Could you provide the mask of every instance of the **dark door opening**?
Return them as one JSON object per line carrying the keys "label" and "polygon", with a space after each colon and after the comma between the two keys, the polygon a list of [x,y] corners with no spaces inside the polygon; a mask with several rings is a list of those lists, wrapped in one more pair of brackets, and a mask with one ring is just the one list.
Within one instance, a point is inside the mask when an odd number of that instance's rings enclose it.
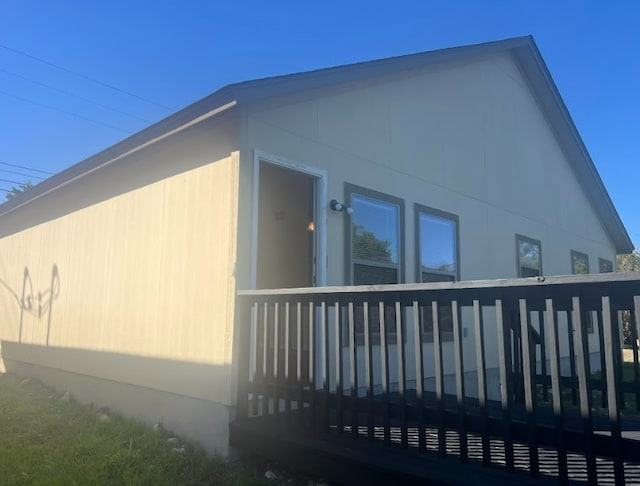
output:
{"label": "dark door opening", "polygon": [[259,172],[257,262],[256,285],[258,289],[307,287],[315,285],[314,256],[315,206],[314,202],[316,178],[307,174],[272,164],[261,162]]}
{"label": "dark door opening", "polygon": [[[317,178],[308,174],[261,161],[259,169],[258,222],[256,287],[260,289],[309,287],[315,285],[315,203]],[[308,384],[309,362],[309,325],[308,312],[301,312],[301,319],[299,323],[292,317],[288,326],[285,322],[285,313],[284,308],[278,315],[278,327],[261,328],[257,330],[258,348],[267,353],[267,363],[273,363],[276,343],[279,350],[277,364],[279,376],[288,376],[291,383],[295,383],[299,373],[302,383]],[[298,328],[301,334],[300,369],[297,368],[298,345]],[[286,366],[285,353],[291,357],[288,362],[288,373],[283,373]],[[296,311],[291,308],[291,316],[296,315]],[[285,352],[286,341],[290,348]]]}

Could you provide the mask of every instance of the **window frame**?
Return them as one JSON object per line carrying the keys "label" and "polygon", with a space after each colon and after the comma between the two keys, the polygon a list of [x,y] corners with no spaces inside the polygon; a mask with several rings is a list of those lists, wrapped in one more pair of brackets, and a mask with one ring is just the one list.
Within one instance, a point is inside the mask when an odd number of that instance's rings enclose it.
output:
{"label": "window frame", "polygon": [[[404,199],[400,198],[384,193],[349,183],[345,183],[345,201],[348,207],[352,207],[352,198],[353,194],[359,195],[370,199],[374,199],[389,204],[394,205],[398,207],[398,257],[399,261],[397,266],[398,270],[398,283],[405,283],[405,224]],[[348,285],[357,285],[354,281],[355,277],[355,272],[354,265],[359,261],[353,257],[353,242],[352,233],[353,215],[345,213],[344,223],[345,235],[345,279]],[[395,268],[397,265],[390,265],[378,264],[366,261],[366,264],[370,264],[382,268]]]}
{"label": "window frame", "polygon": [[519,245],[520,241],[538,245],[539,249],[539,273],[538,277],[543,276],[543,271],[542,248],[541,241],[536,239],[519,234],[515,234],[515,238],[516,262],[517,278],[532,278],[530,277],[523,277],[521,271],[522,267],[520,261],[520,256]]}
{"label": "window frame", "polygon": [[588,254],[575,250],[570,250],[571,266],[571,270],[573,275],[580,275],[576,272],[575,263],[575,259],[580,258],[584,258],[586,261],[586,267],[587,271],[586,274],[590,274],[590,267],[589,258]]}
{"label": "window frame", "polygon": [[[404,199],[357,185],[345,182],[345,203],[350,209],[352,205],[352,195],[356,194],[367,198],[381,201],[398,207],[398,283],[405,283],[405,218]],[[353,215],[345,211],[344,215],[345,249],[345,277],[346,285],[355,285],[355,265],[359,260],[353,258],[353,248],[352,233]],[[395,327],[395,318],[391,316],[391,307],[385,307],[385,314],[387,318],[387,344],[396,344],[397,338]],[[361,333],[356,327],[356,345],[364,345],[364,329]],[[380,345],[379,331],[371,331],[372,345]],[[343,325],[344,346],[348,346],[348,326]],[[377,306],[369,305],[369,319],[377,314]],[[380,264],[379,268],[391,268],[391,265]],[[340,317],[346,318],[346,315]]]}
{"label": "window frame", "polygon": [[[598,267],[599,273],[613,273],[616,271],[612,260],[610,260],[603,258],[599,257],[598,260]],[[610,265],[611,270],[609,271],[604,272],[602,269],[603,265],[603,263],[606,263]]]}
{"label": "window frame", "polygon": [[454,223],[454,246],[455,272],[448,272],[435,269],[425,268],[429,272],[423,272],[444,276],[452,276],[455,282],[460,280],[460,248],[459,225],[459,216],[455,214],[417,203],[414,203],[414,224],[415,238],[414,238],[416,265],[416,283],[423,283],[422,279],[423,269],[422,265],[420,219],[421,214],[426,214],[449,220]]}

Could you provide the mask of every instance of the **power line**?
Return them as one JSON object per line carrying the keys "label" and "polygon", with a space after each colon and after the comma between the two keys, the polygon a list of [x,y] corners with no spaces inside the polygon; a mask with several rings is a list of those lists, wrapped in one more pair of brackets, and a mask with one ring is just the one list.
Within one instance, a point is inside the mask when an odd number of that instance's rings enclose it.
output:
{"label": "power line", "polygon": [[21,101],[25,102],[56,111],[88,121],[105,127],[124,132],[131,134],[133,133],[132,131],[103,122],[72,112],[65,110],[46,104],[31,100],[0,90],[0,94],[17,99]]}
{"label": "power line", "polygon": [[0,191],[8,193],[12,192],[12,191],[1,188],[0,187]]}
{"label": "power line", "polygon": [[152,122],[149,120],[127,112],[89,99],[68,91],[49,85],[19,74],[8,71],[4,69],[0,68],[0,72],[13,76],[34,84],[59,92],[68,96],[74,97],[85,102],[87,102],[105,109],[113,111],[148,123]]}
{"label": "power line", "polygon": [[4,162],[0,161],[0,165],[11,166],[9,167],[14,167],[26,170],[38,172],[50,175],[54,175],[54,173],[38,169],[25,166],[21,165]]}
{"label": "power line", "polygon": [[2,44],[0,44],[0,48],[7,50],[42,63],[60,70],[74,75],[102,86],[127,95],[169,111],[174,111],[174,109],[165,105],[156,102],[122,89],[85,75],[59,65],[35,56]]}
{"label": "power line", "polygon": [[4,182],[12,184],[16,184],[20,185],[24,183],[23,182],[19,182],[11,180],[0,178],[0,182]]}
{"label": "power line", "polygon": [[45,178],[43,177],[34,175],[26,174],[21,172],[13,171],[5,169],[0,168],[0,172],[8,173],[10,174],[22,176],[30,178],[33,178],[42,180]]}

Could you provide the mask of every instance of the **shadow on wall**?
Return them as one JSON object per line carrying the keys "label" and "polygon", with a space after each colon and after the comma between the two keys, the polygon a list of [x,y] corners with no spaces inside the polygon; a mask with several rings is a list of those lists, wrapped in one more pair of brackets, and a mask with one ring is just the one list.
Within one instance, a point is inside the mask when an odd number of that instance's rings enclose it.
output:
{"label": "shadow on wall", "polygon": [[53,306],[54,301],[58,298],[60,290],[60,282],[57,264],[53,264],[49,289],[35,291],[28,267],[25,267],[23,275],[22,293],[20,295],[3,280],[0,279],[0,284],[12,295],[20,309],[20,314],[18,326],[18,342],[22,342],[22,337],[23,325],[25,314],[29,314],[40,320],[46,315],[47,319],[47,327],[46,344],[49,345],[49,341]]}
{"label": "shadow on wall", "polygon": [[68,391],[80,402],[114,409],[126,416],[140,420],[148,424],[159,423],[178,434],[186,436],[203,444],[208,451],[226,455],[228,446],[228,422],[233,419],[233,409],[231,397],[231,365],[193,362],[85,349],[38,345],[2,340],[0,344],[6,371],[18,375],[36,378],[60,391]]}

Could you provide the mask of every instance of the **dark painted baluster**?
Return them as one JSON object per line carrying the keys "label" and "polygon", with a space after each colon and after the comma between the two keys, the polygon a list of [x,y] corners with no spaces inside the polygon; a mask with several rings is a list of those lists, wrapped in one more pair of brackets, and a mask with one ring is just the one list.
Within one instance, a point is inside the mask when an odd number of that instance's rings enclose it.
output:
{"label": "dark painted baluster", "polygon": [[[623,389],[624,383],[622,351],[613,354],[614,369],[617,375],[618,391],[618,406],[620,410],[624,410],[626,406],[625,394]],[[610,303],[612,328],[611,326],[613,339],[619,344],[621,340],[620,330],[622,329],[622,312],[616,307],[615,309]]]}
{"label": "dark painted baluster", "polygon": [[571,385],[572,405],[577,406],[578,404],[577,375],[576,365],[575,344],[575,324],[572,316],[572,312],[567,312],[568,339],[570,368],[570,381]]}
{"label": "dark painted baluster", "polygon": [[356,335],[354,315],[354,307],[353,302],[349,302],[348,309],[349,344],[350,370],[350,402],[351,430],[353,438],[356,439],[358,435],[358,392],[357,369],[357,358]]}
{"label": "dark painted baluster", "polygon": [[525,407],[526,411],[528,434],[528,442],[530,462],[530,472],[533,477],[539,476],[539,464],[538,441],[535,414],[535,385],[534,374],[535,358],[532,354],[531,332],[529,321],[529,314],[526,299],[520,299],[519,302],[522,354]]}
{"label": "dark painted baluster", "polygon": [[482,419],[482,436],[483,464],[487,466],[491,464],[491,453],[488,416],[487,401],[486,368],[484,338],[484,330],[482,308],[478,300],[473,300],[473,311],[475,342],[476,356],[478,391],[478,402]]}
{"label": "dark painted baluster", "polygon": [[397,348],[398,386],[398,412],[401,430],[401,443],[403,448],[408,447],[408,430],[406,414],[406,367],[404,341],[402,310],[401,304],[395,301],[395,312]]}
{"label": "dark painted baluster", "polygon": [[314,316],[314,306],[313,302],[309,302],[309,309],[308,321],[309,355],[308,367],[309,377],[309,414],[311,422],[310,427],[315,430],[318,428],[316,418],[317,409],[316,404],[317,388],[316,379],[316,328]]}
{"label": "dark painted baluster", "polygon": [[510,412],[512,387],[511,383],[512,371],[512,364],[510,348],[510,343],[511,339],[509,327],[506,327],[504,323],[503,306],[501,299],[497,299],[495,304],[496,308],[496,316],[498,347],[500,380],[501,388],[501,404],[504,429],[503,433],[505,456],[505,464],[508,471],[513,471],[514,467],[514,463],[513,440],[511,430],[512,426]]}
{"label": "dark painted baluster", "polygon": [[[548,402],[549,398],[548,393],[547,378],[548,380],[547,365],[547,354],[545,334],[546,331],[545,326],[545,322],[543,317],[542,312],[538,312],[540,343],[541,374],[542,378],[542,397],[545,402]],[[534,371],[537,375],[537,371],[534,367]]]}
{"label": "dark painted baluster", "polygon": [[414,350],[416,374],[416,406],[418,410],[418,445],[420,453],[426,451],[425,413],[424,392],[424,373],[423,350],[423,336],[420,321],[420,309],[417,301],[413,301],[413,330]]}
{"label": "dark painted baluster", "polygon": [[444,378],[443,367],[442,344],[439,319],[438,302],[432,301],[432,317],[433,325],[434,347],[435,376],[436,386],[436,395],[438,415],[437,419],[438,433],[438,454],[443,457],[447,455],[446,446],[446,433],[444,393]]}
{"label": "dark painted baluster", "polygon": [[279,326],[279,304],[277,301],[274,305],[274,314],[273,337],[273,366],[274,388],[274,412],[276,419],[280,419],[280,381],[281,379],[279,371],[279,335],[280,331]]}
{"label": "dark painted baluster", "polygon": [[383,418],[384,438],[384,445],[389,447],[391,438],[390,421],[389,387],[389,373],[387,336],[385,318],[385,311],[384,302],[379,302],[379,330],[380,340],[381,362],[381,379],[383,399],[384,414]]}
{"label": "dark painted baluster", "polygon": [[326,431],[330,431],[330,411],[329,392],[330,370],[331,366],[330,361],[329,338],[329,331],[327,319],[326,302],[321,303],[320,313],[321,327],[323,336],[322,343],[322,351],[324,367],[323,368],[323,393],[322,397],[323,417],[323,427]]}
{"label": "dark painted baluster", "polygon": [[342,332],[340,310],[340,305],[337,301],[334,305],[335,353],[335,362],[336,378],[335,382],[336,390],[336,398],[337,420],[336,427],[339,434],[344,433],[344,425],[343,416],[344,412],[343,393],[343,349]]}
{"label": "dark painted baluster", "polygon": [[613,328],[617,326],[617,312],[610,307],[610,301],[608,296],[602,297],[602,325],[604,337],[606,366],[606,378],[608,386],[608,412],[611,429],[611,453],[614,464],[614,475],[616,485],[624,484],[625,480],[624,475],[624,465],[622,456],[621,441],[621,428],[618,403],[618,389],[621,384],[616,368],[619,363],[616,362],[615,356],[621,354],[620,341]]}
{"label": "dark painted baluster", "polygon": [[636,395],[636,410],[640,412],[640,374],[639,355],[640,317],[640,296],[636,296],[634,299],[634,308],[630,317],[630,326],[632,330],[632,342],[634,365],[634,380]]}
{"label": "dark painted baluster", "polygon": [[263,373],[263,385],[264,389],[263,396],[262,415],[270,415],[270,399],[269,395],[270,391],[269,389],[270,385],[270,375],[268,359],[269,354],[268,351],[269,326],[268,313],[269,309],[266,301],[263,306],[263,361],[262,365]]}
{"label": "dark painted baluster", "polygon": [[245,419],[249,417],[249,392],[255,397],[255,393],[251,381],[251,358],[254,353],[249,344],[251,340],[251,331],[253,324],[253,315],[251,311],[253,307],[246,304],[243,299],[238,302],[237,312],[239,312],[236,329],[239,329],[240,336],[240,342],[243,343],[239,359],[237,404],[236,411],[238,419]]}
{"label": "dark painted baluster", "polygon": [[256,416],[259,412],[259,386],[262,386],[265,380],[265,371],[263,367],[263,347],[260,337],[263,337],[263,328],[261,324],[262,320],[262,315],[260,311],[261,308],[256,301],[253,305],[253,313],[252,317],[255,330],[255,341],[254,345],[255,369],[254,378],[252,386],[253,390],[253,399],[251,405],[251,415]]}
{"label": "dark painted baluster", "polygon": [[564,416],[562,400],[562,391],[560,365],[560,357],[558,337],[558,333],[555,320],[556,316],[552,299],[546,299],[546,326],[548,330],[550,367],[554,420],[557,433],[557,441],[556,446],[558,462],[559,480],[562,485],[568,485],[568,479],[567,454],[565,439],[564,426]]}
{"label": "dark painted baluster", "polygon": [[464,463],[468,461],[468,451],[465,402],[465,391],[464,368],[463,350],[461,320],[459,315],[460,309],[456,300],[451,302],[452,312],[453,335],[454,341],[454,360],[456,379],[456,396],[458,416],[458,427],[460,446],[460,460]]}
{"label": "dark painted baluster", "polygon": [[[606,359],[605,356],[605,346],[603,328],[604,323],[601,317],[598,320],[598,341],[599,345],[600,367],[601,372],[599,382],[599,387],[601,394],[601,406],[606,409],[607,406],[607,384],[605,380]],[[595,332],[595,325],[593,328]]]}
{"label": "dark painted baluster", "polygon": [[364,349],[365,383],[367,395],[367,432],[369,440],[375,440],[374,421],[374,384],[372,360],[371,326],[369,318],[369,309],[368,302],[363,302]]}
{"label": "dark painted baluster", "polygon": [[284,341],[284,365],[283,369],[284,379],[284,389],[283,393],[285,413],[287,421],[290,421],[291,409],[290,377],[290,333],[291,329],[290,322],[290,304],[287,300],[285,304],[285,318]]}
{"label": "dark painted baluster", "polygon": [[583,449],[586,459],[588,480],[590,484],[597,484],[597,478],[596,459],[593,446],[593,427],[591,411],[591,405],[590,366],[588,356],[588,339],[586,330],[583,325],[580,301],[580,297],[572,297],[572,318],[574,325],[575,348],[578,352],[577,363],[579,400],[583,432]]}
{"label": "dark painted baluster", "polygon": [[302,334],[303,330],[302,323],[302,305],[299,301],[296,306],[296,375],[297,397],[297,408],[299,423],[301,426],[303,423],[303,387],[302,364],[302,348],[303,344]]}

